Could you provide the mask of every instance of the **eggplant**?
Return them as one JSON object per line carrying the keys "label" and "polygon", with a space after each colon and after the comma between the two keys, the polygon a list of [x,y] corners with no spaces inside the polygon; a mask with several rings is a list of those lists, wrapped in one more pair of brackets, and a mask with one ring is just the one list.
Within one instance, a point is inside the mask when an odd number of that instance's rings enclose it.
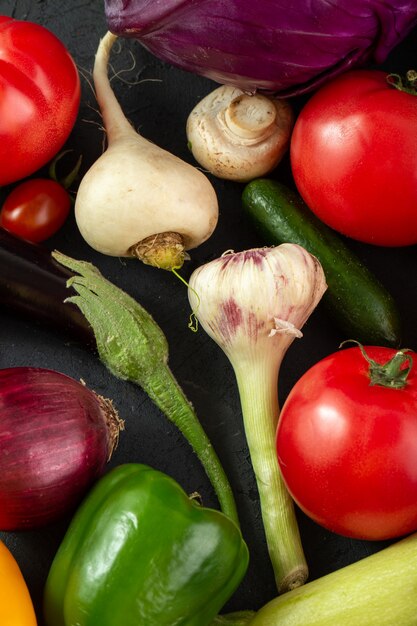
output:
{"label": "eggplant", "polygon": [[71,295],[71,291],[66,285],[67,281],[73,274],[54,260],[50,251],[42,246],[18,238],[0,227],[0,304],[7,310],[41,325],[51,328],[94,350],[96,345],[93,331],[83,315],[76,306],[70,303],[65,303],[65,299]]}

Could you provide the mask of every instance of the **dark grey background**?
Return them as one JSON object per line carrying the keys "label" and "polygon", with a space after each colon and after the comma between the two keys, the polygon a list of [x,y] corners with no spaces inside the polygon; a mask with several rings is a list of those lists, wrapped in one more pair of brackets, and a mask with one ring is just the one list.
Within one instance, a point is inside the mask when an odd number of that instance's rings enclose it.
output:
{"label": "dark grey background", "polygon": [[[150,268],[132,260],[105,257],[91,250],[82,239],[71,215],[63,229],[45,244],[50,249],[56,248],[69,255],[94,262],[106,277],[127,291],[151,312],[164,331],[169,341],[171,368],[195,408],[227,471],[236,496],[243,532],[250,549],[251,561],[247,576],[224,610],[255,609],[276,595],[274,583],[265,545],[255,483],[243,431],[238,394],[231,366],[219,348],[203,332],[191,333],[186,326],[190,312],[185,288],[172,274]],[[215,497],[202,469],[184,439],[137,387],[116,380],[91,352],[29,319],[18,319],[7,311],[0,309],[0,368],[27,365],[52,368],[76,378],[83,378],[91,389],[113,399],[127,425],[111,463],[111,467],[126,461],[147,463],[175,477],[187,492],[199,491],[206,505],[217,506]],[[217,85],[207,80],[165,65],[133,41],[121,41],[121,49],[111,59],[117,69],[130,67],[134,57],[136,67],[124,75],[127,82],[114,81],[113,86],[126,114],[145,137],[193,164],[185,136],[186,118],[196,102]],[[103,138],[93,96],[85,78],[90,70],[99,39],[106,31],[102,0],[80,0],[66,4],[56,0],[0,0],[0,13],[43,24],[60,37],[72,54],[82,74],[83,96],[77,123],[66,146],[83,155],[83,173],[101,152]],[[392,292],[399,305],[404,327],[404,346],[417,348],[417,300],[416,247],[383,249],[348,241],[350,246]],[[219,225],[212,238],[196,251],[181,273],[186,279],[197,266],[219,255],[226,249],[240,250],[262,244],[241,212],[241,185],[213,179],[220,203]],[[26,578],[39,615],[43,587],[50,564],[69,520],[65,520],[38,531],[0,534],[15,555]],[[319,359],[336,350],[344,338],[319,306],[304,329],[304,338],[295,342],[285,357],[279,380],[279,393],[281,404],[298,377]],[[349,540],[325,531],[298,512],[301,531],[312,580],[380,549],[384,544]],[[417,65],[417,34],[415,30],[390,56],[382,68],[399,73]],[[287,157],[273,176],[291,184]],[[303,100],[293,100],[296,111],[302,104]],[[0,190],[1,201],[9,188]]]}

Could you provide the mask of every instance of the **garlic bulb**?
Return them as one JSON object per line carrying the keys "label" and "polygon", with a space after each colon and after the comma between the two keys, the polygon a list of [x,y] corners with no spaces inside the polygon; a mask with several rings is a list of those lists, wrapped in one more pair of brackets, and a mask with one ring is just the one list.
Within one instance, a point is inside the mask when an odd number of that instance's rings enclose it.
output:
{"label": "garlic bulb", "polygon": [[259,94],[250,95],[235,87],[225,85],[216,89],[197,104],[188,117],[186,129],[188,141],[193,155],[199,164],[217,177],[243,182],[265,175],[276,167],[287,150],[294,121],[292,109],[286,100],[269,97]]}
{"label": "garlic bulb", "polygon": [[255,249],[225,255],[196,269],[190,277],[188,294],[190,303],[202,327],[227,355],[234,369],[239,389],[245,432],[260,496],[260,504],[268,547],[279,592],[284,592],[305,582],[308,572],[302,548],[292,501],[284,485],[278,466],[275,445],[275,436],[279,413],[277,381],[282,360],[294,338],[302,336],[301,329],[319,302],[327,287],[320,262],[303,248],[295,244],[283,244],[278,247]]}

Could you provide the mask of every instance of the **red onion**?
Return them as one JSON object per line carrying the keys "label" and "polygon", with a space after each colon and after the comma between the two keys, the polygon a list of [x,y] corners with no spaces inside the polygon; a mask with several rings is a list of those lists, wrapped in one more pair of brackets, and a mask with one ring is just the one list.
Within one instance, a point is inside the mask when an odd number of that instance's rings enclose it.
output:
{"label": "red onion", "polygon": [[0,370],[0,530],[12,530],[34,528],[54,521],[74,508],[91,483],[103,472],[117,442],[119,431],[124,427],[111,402],[97,395],[83,384],[61,373],[43,368],[19,367]]}

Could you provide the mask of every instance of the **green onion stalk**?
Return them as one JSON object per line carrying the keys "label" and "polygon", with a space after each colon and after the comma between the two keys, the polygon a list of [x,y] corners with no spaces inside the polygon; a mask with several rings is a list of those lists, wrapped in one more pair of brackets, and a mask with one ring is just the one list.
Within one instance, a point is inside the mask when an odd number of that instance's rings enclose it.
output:
{"label": "green onion stalk", "polygon": [[56,261],[77,274],[68,280],[67,286],[73,289],[77,294],[67,298],[66,302],[74,303],[81,311],[91,326],[94,333],[100,359],[113,375],[120,379],[129,381],[141,387],[165,415],[179,430],[188,441],[202,464],[218,498],[222,512],[239,525],[237,510],[231,486],[220,461],[194,410],[168,366],[169,347],[164,333],[149,313],[133,298],[105,278],[93,264],[83,261],[75,260],[55,250],[52,254]]}
{"label": "green onion stalk", "polygon": [[283,244],[274,248],[265,248],[229,253],[196,269],[191,276],[189,283],[189,300],[197,319],[208,334],[223,350],[232,364],[238,384],[245,432],[260,499],[260,505],[267,544],[279,594],[304,584],[308,575],[308,569],[304,555],[293,503],[281,476],[276,453],[275,438],[279,415],[278,392],[278,379],[281,363],[288,348],[295,338],[302,336],[301,328],[317,305],[326,289],[326,282],[320,262],[301,247],[294,244]]}

